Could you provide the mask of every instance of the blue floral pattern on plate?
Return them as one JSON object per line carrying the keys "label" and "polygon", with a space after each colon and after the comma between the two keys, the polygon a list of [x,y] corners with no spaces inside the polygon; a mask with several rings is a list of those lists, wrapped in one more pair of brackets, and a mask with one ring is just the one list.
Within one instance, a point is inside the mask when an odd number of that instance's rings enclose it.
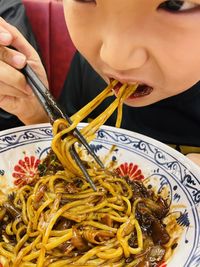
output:
{"label": "blue floral pattern on plate", "polygon": [[[134,162],[138,165],[145,177],[148,177],[146,184],[149,188],[156,185],[158,192],[161,192],[163,188],[167,185],[169,189],[169,196],[172,205],[181,206],[176,210],[180,213],[177,219],[178,224],[183,226],[185,230],[178,247],[170,261],[167,265],[169,267],[200,267],[200,168],[198,167],[178,152],[167,146],[155,140],[145,136],[125,130],[104,126],[98,131],[96,139],[91,144],[93,149],[102,158],[114,144],[116,147],[111,156],[110,160],[115,160],[120,164],[125,162],[130,163]],[[13,168],[17,163],[19,159],[23,157],[34,156],[39,159],[44,158],[50,147],[52,136],[52,130],[50,124],[42,124],[30,126],[22,127],[0,132],[0,187],[4,177],[8,180],[9,187],[13,185],[13,178],[12,176]],[[79,127],[85,126],[81,123]]]}

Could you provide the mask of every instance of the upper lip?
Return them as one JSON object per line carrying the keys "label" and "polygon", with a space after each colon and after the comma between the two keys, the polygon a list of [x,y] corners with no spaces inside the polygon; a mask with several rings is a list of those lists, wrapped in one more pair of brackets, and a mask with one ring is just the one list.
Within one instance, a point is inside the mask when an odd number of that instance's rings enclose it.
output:
{"label": "upper lip", "polygon": [[106,76],[109,80],[110,82],[113,79],[118,81],[123,84],[126,83],[131,85],[136,84],[142,85],[143,84],[147,85],[151,87],[153,87],[150,83],[144,80],[138,79],[134,79],[133,77],[129,78],[131,77],[118,76],[110,74],[106,74]]}

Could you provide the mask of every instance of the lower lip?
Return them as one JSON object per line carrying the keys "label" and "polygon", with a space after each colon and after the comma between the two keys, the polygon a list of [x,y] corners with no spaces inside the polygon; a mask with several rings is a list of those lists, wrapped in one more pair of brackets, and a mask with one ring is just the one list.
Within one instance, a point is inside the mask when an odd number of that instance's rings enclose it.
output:
{"label": "lower lip", "polygon": [[[146,85],[139,85],[134,93],[130,96],[129,97],[128,99],[132,99],[146,96],[150,94],[153,90],[153,88]],[[113,89],[116,95],[117,95],[121,86],[122,85],[117,84]]]}

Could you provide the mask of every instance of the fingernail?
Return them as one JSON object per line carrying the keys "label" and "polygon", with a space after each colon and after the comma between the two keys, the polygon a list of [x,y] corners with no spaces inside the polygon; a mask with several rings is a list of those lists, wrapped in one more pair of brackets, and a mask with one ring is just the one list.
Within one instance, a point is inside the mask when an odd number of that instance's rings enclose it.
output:
{"label": "fingernail", "polygon": [[0,40],[2,41],[6,41],[4,42],[10,41],[10,40],[12,37],[10,33],[6,32],[0,32]]}
{"label": "fingernail", "polygon": [[16,55],[14,56],[13,57],[13,62],[17,65],[19,66],[23,66],[26,60],[25,56],[21,55]]}

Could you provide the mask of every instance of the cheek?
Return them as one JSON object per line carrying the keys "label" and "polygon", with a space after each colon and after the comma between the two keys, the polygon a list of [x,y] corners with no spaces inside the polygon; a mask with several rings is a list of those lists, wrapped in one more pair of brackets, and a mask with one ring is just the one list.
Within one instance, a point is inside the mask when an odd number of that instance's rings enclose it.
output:
{"label": "cheek", "polygon": [[166,81],[170,83],[171,90],[173,91],[173,88],[177,88],[180,92],[185,90],[189,88],[193,85],[200,80],[200,38],[194,38],[192,43],[191,38],[187,37],[175,41],[171,44],[166,46],[162,45],[162,58],[161,62],[162,66],[162,70]]}
{"label": "cheek", "polygon": [[81,35],[81,29],[78,20],[75,19],[77,15],[76,14],[73,7],[72,8],[70,2],[64,1],[69,4],[65,4],[64,7],[64,11],[65,19],[68,31],[72,41],[78,50],[77,44],[79,43],[79,36],[81,40],[82,33]]}
{"label": "cheek", "polygon": [[185,85],[185,87],[189,88],[190,87],[200,80],[200,51],[199,47],[195,47],[192,45],[193,46],[188,46],[186,50],[184,50],[182,54],[180,56],[180,60],[179,60],[175,58],[174,62],[177,62],[176,67],[177,68],[173,71],[175,72],[177,77],[179,77],[181,83]]}
{"label": "cheek", "polygon": [[65,18],[68,29],[71,39],[78,51],[82,54],[98,73],[101,65],[99,58],[99,53],[101,48],[102,42],[102,37],[101,33],[102,25],[102,15],[100,14],[92,8],[84,8],[84,6],[80,6],[74,3],[76,2],[68,0],[65,0],[64,8]]}
{"label": "cheek", "polygon": [[78,50],[78,47],[77,47],[81,42],[83,34],[85,36],[83,29],[84,30],[83,24],[81,22],[81,16],[79,11],[73,3],[73,1],[69,0],[64,0],[64,12],[66,24],[71,38],[75,46],[76,46]]}
{"label": "cheek", "polygon": [[86,55],[86,57],[95,51],[98,43],[98,39],[99,37],[97,34],[98,23],[96,19],[94,14],[91,14],[87,9],[77,8],[73,3],[73,1],[67,1],[65,2],[69,3],[64,5],[64,9],[65,19],[70,36],[77,50],[81,52],[81,54]]}

